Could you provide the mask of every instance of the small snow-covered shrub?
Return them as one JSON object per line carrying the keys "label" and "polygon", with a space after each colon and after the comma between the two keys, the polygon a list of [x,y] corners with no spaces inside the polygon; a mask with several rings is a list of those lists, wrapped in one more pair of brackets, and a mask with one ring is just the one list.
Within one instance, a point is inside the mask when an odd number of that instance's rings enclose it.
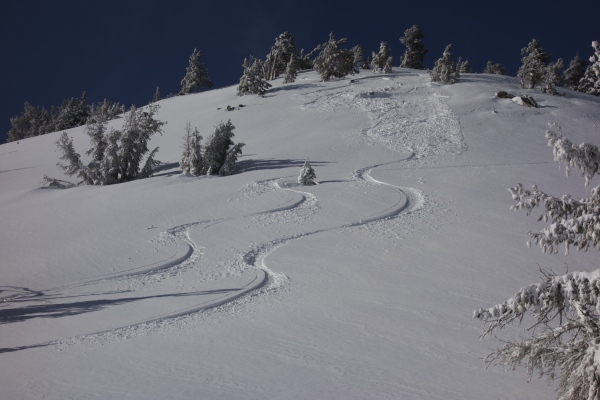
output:
{"label": "small snow-covered shrub", "polygon": [[262,61],[251,56],[250,59],[245,59],[243,64],[244,72],[240,80],[240,82],[237,88],[237,95],[241,96],[249,94],[263,95],[271,86],[265,79],[263,62]]}
{"label": "small snow-covered shrub", "polygon": [[307,186],[316,185],[315,178],[316,180],[316,175],[314,170],[310,164],[308,160],[306,160],[298,178],[298,183]]}

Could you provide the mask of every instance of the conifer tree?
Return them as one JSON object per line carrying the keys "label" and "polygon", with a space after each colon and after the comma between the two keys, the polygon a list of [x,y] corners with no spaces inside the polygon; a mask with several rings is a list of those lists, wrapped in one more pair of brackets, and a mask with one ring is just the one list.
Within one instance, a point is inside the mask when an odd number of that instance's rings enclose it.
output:
{"label": "conifer tree", "polygon": [[472,73],[472,68],[471,68],[469,60],[465,60],[465,61],[459,64],[459,71],[461,74],[464,73]]}
{"label": "conifer tree", "polygon": [[550,61],[550,55],[543,50],[536,39],[532,39],[528,46],[521,50],[522,58],[522,64],[518,71],[517,76],[522,88],[533,89],[543,81],[545,73],[545,69]]}
{"label": "conifer tree", "polygon": [[181,86],[180,95],[188,94],[197,89],[204,87],[211,88],[213,85],[209,77],[206,65],[200,62],[202,56],[202,52],[195,49],[189,59],[189,63],[186,69],[186,74],[181,82]]}
{"label": "conifer tree", "polygon": [[577,90],[581,79],[584,77],[587,64],[586,60],[579,56],[579,53],[576,53],[575,57],[571,60],[569,66],[563,73],[563,78],[564,86],[569,89]]}
{"label": "conifer tree", "polygon": [[85,128],[90,138],[93,146],[85,152],[92,157],[92,161],[86,165],[81,162],[80,155],[75,151],[72,140],[64,131],[56,144],[63,154],[60,158],[68,163],[57,164],[68,176],[76,175],[81,178],[83,183],[91,185],[102,185],[125,182],[151,176],[152,170],[159,163],[153,158],[158,150],[158,146],[146,157],[146,161],[142,167],[143,158],[149,151],[147,144],[154,133],[162,133],[163,122],[157,121],[154,117],[158,109],[158,105],[148,106],[145,110],[140,110],[133,106],[125,117],[124,127],[120,131],[112,130],[106,135],[106,120],[99,120],[92,122]]}
{"label": "conifer tree", "polygon": [[315,178],[316,180],[316,175],[314,170],[307,159],[305,162],[303,167],[298,178],[298,183],[303,185],[306,186],[316,185]]}
{"label": "conifer tree", "polygon": [[242,96],[248,94],[262,95],[272,86],[265,80],[264,75],[263,63],[262,61],[251,56],[250,59],[245,59],[243,64],[244,72],[240,80],[240,82],[237,88],[237,95]]}
{"label": "conifer tree", "polygon": [[451,53],[452,46],[450,43],[445,49],[443,54],[441,58],[437,60],[432,71],[430,73],[431,80],[435,82],[439,82],[442,84],[452,84],[458,82],[460,77],[460,73],[457,66],[454,62],[453,57]]}
{"label": "conifer tree", "polygon": [[362,45],[358,45],[354,46],[351,50],[353,54],[354,58],[354,69],[356,73],[358,73],[360,69],[370,69],[370,67],[366,66],[365,65],[364,53],[364,49]]}
{"label": "conifer tree", "polygon": [[423,64],[424,58],[428,50],[426,50],[423,44],[424,35],[418,25],[414,25],[404,32],[404,36],[399,39],[402,44],[406,46],[405,52],[401,59],[400,67],[418,69],[425,69]]}
{"label": "conifer tree", "polygon": [[181,160],[180,165],[183,173],[194,176],[198,176],[202,174],[204,163],[202,155],[202,150],[201,141],[202,139],[196,127],[192,132],[191,123],[187,121],[185,128],[186,133],[184,137],[184,149]]}
{"label": "conifer tree", "polygon": [[508,73],[506,69],[506,68],[499,63],[494,64],[491,60],[488,60],[487,64],[483,71],[484,74],[488,74],[507,75]]}
{"label": "conifer tree", "polygon": [[90,115],[90,107],[87,103],[87,96],[86,92],[83,92],[81,99],[73,98],[64,100],[59,109],[58,114],[55,118],[54,124],[56,130],[64,130],[83,125],[86,123]]}
{"label": "conifer tree", "polygon": [[217,175],[224,164],[226,160],[229,148],[235,143],[231,140],[234,136],[234,126],[229,119],[226,123],[220,122],[215,128],[211,134],[207,139],[204,152],[204,164],[202,173],[208,175]]}
{"label": "conifer tree", "polygon": [[119,103],[114,103],[108,99],[104,99],[102,103],[93,104],[90,108],[90,114],[88,119],[86,123],[88,124],[103,121],[107,121],[115,119],[119,115],[125,113],[126,109],[124,105]]}
{"label": "conifer tree", "polygon": [[10,118],[11,127],[8,133],[8,142],[15,141],[30,137],[38,136],[55,131],[54,123],[51,115],[45,108],[32,106],[28,102],[24,102],[24,110],[21,115]]}
{"label": "conifer tree", "polygon": [[268,54],[264,63],[264,76],[266,80],[271,80],[275,79],[285,72],[289,63],[293,56],[299,58],[299,54],[295,42],[295,40],[292,34],[288,32],[284,32],[276,38],[275,43]]}
{"label": "conifer tree", "polygon": [[222,166],[219,171],[219,176],[226,176],[231,175],[235,167],[237,160],[238,155],[242,155],[242,147],[246,145],[243,143],[237,143],[231,148],[227,152],[224,164]]}
{"label": "conifer tree", "polygon": [[104,153],[104,157],[101,163],[101,174],[102,184],[107,185],[118,183],[121,170],[120,161],[120,149],[121,131],[113,129],[111,129],[107,135],[106,138],[107,147]]}
{"label": "conifer tree", "polygon": [[543,81],[544,85],[541,90],[545,93],[549,93],[553,95],[557,95],[560,93],[556,90],[556,86],[562,83],[562,78],[561,71],[564,67],[562,58],[560,58],[555,62],[553,62],[547,65],[544,71]]}
{"label": "conifer tree", "polygon": [[338,78],[342,78],[349,74],[354,73],[354,56],[352,52],[339,46],[347,42],[346,38],[336,40],[332,31],[327,42],[319,46],[320,52],[313,62],[313,68],[321,77],[325,82],[330,80],[333,77]]}
{"label": "conifer tree", "polygon": [[591,56],[589,60],[592,64],[587,67],[584,76],[581,80],[578,89],[579,91],[597,96],[600,96],[600,43],[597,41],[593,41],[592,46],[594,49],[594,55]]}
{"label": "conifer tree", "polygon": [[374,72],[382,71],[386,73],[392,73],[391,65],[392,61],[391,51],[388,46],[386,42],[380,42],[380,48],[378,53],[373,55],[371,63]]}
{"label": "conifer tree", "polygon": [[288,63],[285,71],[286,75],[284,79],[284,83],[290,83],[294,82],[297,77],[299,69],[300,69],[300,62],[301,62],[298,56],[294,54],[293,54],[290,59]]}

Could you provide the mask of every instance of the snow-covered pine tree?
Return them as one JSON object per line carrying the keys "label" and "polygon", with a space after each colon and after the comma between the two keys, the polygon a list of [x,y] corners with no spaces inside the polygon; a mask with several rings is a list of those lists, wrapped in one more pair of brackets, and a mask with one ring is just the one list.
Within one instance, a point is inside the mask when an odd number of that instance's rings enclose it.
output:
{"label": "snow-covered pine tree", "polygon": [[314,54],[315,54],[320,50],[318,46],[310,52],[306,54],[304,54],[304,50],[302,49],[299,56],[300,60],[300,66],[301,64],[300,70],[305,70],[314,68],[313,67],[313,60]]}
{"label": "snow-covered pine tree", "polygon": [[457,66],[454,62],[453,57],[451,52],[452,46],[451,44],[447,45],[441,58],[436,61],[433,69],[430,73],[431,80],[443,84],[452,84],[458,82],[460,78],[460,73],[457,68]]}
{"label": "snow-covered pine tree", "polygon": [[314,170],[311,165],[307,159],[305,162],[303,167],[298,178],[298,183],[307,186],[316,185],[315,178],[316,180],[316,175]]}
{"label": "snow-covered pine tree", "polygon": [[400,67],[418,69],[425,69],[423,64],[424,58],[428,50],[426,50],[423,44],[424,35],[418,25],[414,25],[404,32],[404,36],[399,39],[400,41],[406,48],[405,52],[401,59]]}
{"label": "snow-covered pine tree", "polygon": [[21,115],[10,118],[11,127],[8,133],[8,142],[41,135],[55,131],[54,127],[54,123],[51,115],[45,108],[32,106],[26,101],[24,105],[24,110]]}
{"label": "snow-covered pine tree", "polygon": [[572,90],[577,90],[581,79],[584,77],[587,64],[586,60],[580,57],[579,53],[576,53],[575,57],[571,60],[569,66],[563,73],[563,82],[565,87]]}
{"label": "snow-covered pine tree", "polygon": [[192,132],[191,122],[187,121],[185,128],[186,133],[184,137],[184,150],[181,157],[180,166],[184,174],[195,176],[201,175],[204,166],[204,162],[202,154],[202,148],[201,143],[202,137],[195,126]]}
{"label": "snow-covered pine tree", "polygon": [[54,124],[56,130],[64,130],[83,125],[86,123],[90,115],[90,107],[87,103],[87,96],[86,92],[83,92],[81,99],[73,98],[64,100],[59,109],[58,114],[55,118]]}
{"label": "snow-covered pine tree", "polygon": [[392,65],[391,58],[392,60],[391,51],[386,42],[380,42],[380,48],[378,53],[373,55],[371,63],[372,68],[375,73],[382,71],[386,73],[391,73],[391,63]]}
{"label": "snow-covered pine tree", "polygon": [[106,134],[106,120],[99,120],[99,119],[87,124],[84,131],[90,138],[91,147],[86,151],[86,155],[91,156],[92,160],[88,164],[87,169],[89,178],[92,182],[92,184],[100,184],[103,180],[104,174],[102,170],[102,162],[105,156],[105,152],[108,145]]}
{"label": "snow-covered pine tree", "polygon": [[552,62],[547,65],[544,71],[543,81],[544,85],[541,90],[545,93],[549,93],[553,95],[559,95],[560,93],[556,90],[556,86],[562,83],[562,78],[561,71],[564,67],[562,58],[559,58],[556,62]]}
{"label": "snow-covered pine tree", "polygon": [[121,170],[120,182],[130,181],[139,178],[141,161],[144,156],[149,150],[147,146],[150,139],[154,133],[158,133],[162,134],[162,127],[164,123],[153,119],[159,108],[159,105],[151,105],[147,107],[147,111],[138,109],[133,105],[126,116],[122,132],[120,152]]}
{"label": "snow-covered pine tree", "polygon": [[522,64],[518,71],[517,75],[520,84],[522,88],[533,89],[544,80],[545,70],[551,58],[549,54],[544,51],[536,39],[532,39],[526,48],[522,48],[521,53],[523,55],[522,59]]}
{"label": "snow-covered pine tree", "polygon": [[340,45],[347,42],[346,38],[336,40],[332,31],[327,42],[319,46],[320,52],[313,62],[313,68],[321,77],[325,82],[330,80],[333,77],[338,78],[342,78],[349,74],[354,73],[354,56],[351,51],[340,47]]}
{"label": "snow-covered pine tree", "polygon": [[581,80],[578,89],[579,91],[597,96],[600,96],[600,43],[597,41],[593,41],[592,46],[594,49],[594,55],[591,56],[589,60],[591,64],[587,68],[585,72],[584,76]]}
{"label": "snow-covered pine tree", "polygon": [[242,147],[246,145],[243,143],[237,143],[230,148],[227,153],[224,164],[222,166],[219,171],[219,176],[226,176],[231,175],[234,170],[238,155],[242,155]]}
{"label": "snow-covered pine tree", "polygon": [[104,157],[101,163],[102,180],[102,184],[107,185],[118,183],[121,172],[120,149],[121,131],[113,129],[111,129],[106,136],[106,140],[107,146],[104,153]]}
{"label": "snow-covered pine tree", "polygon": [[204,165],[204,160],[202,154],[202,147],[201,142],[203,138],[195,127],[191,135],[190,151],[190,157],[189,162],[190,168],[189,173],[194,176],[198,176],[202,174],[202,172]]}
{"label": "snow-covered pine tree", "polygon": [[242,96],[248,94],[262,95],[272,86],[264,79],[264,70],[262,61],[251,56],[250,59],[245,59],[243,64],[244,72],[240,80],[240,82],[237,88],[237,95]]}
{"label": "snow-covered pine tree", "polygon": [[76,152],[73,143],[73,138],[68,136],[67,132],[63,132],[60,137],[55,143],[62,153],[60,159],[66,162],[66,165],[58,161],[57,166],[68,176],[76,175],[85,182],[88,183],[87,167],[82,163],[80,154]]}
{"label": "snow-covered pine tree", "polygon": [[232,138],[235,136],[233,132],[235,127],[229,119],[226,123],[221,122],[216,126],[211,134],[206,141],[204,153],[204,164],[202,173],[208,175],[217,175],[224,164],[230,147],[234,145]]}
{"label": "snow-covered pine tree", "polygon": [[364,57],[364,50],[363,46],[359,44],[359,45],[354,46],[351,50],[353,54],[354,58],[354,69],[358,74],[360,70],[361,69],[370,69],[370,67],[366,65],[366,63]]}
{"label": "snow-covered pine tree", "polygon": [[[600,399],[600,314],[600,268],[592,272],[574,272],[561,276],[544,272],[544,281],[521,288],[513,297],[488,309],[474,310],[474,317],[485,321],[489,324],[482,337],[488,337],[515,321],[521,322],[525,315],[530,314],[536,320],[535,329],[527,329],[529,336],[517,342],[509,340],[501,347],[487,357],[487,362],[501,365],[511,369],[524,364],[529,379],[536,371],[550,381],[558,379],[557,400]],[[577,200],[568,195],[557,197],[546,194],[534,186],[531,192],[519,184],[509,190],[517,203],[511,209],[525,209],[528,215],[538,205],[545,209],[538,219],[550,224],[539,232],[530,234],[531,239],[545,252],[556,253],[560,244],[564,244],[566,253],[571,245],[580,250],[587,250],[590,246],[600,250],[600,186],[595,187],[587,198]],[[572,167],[578,168],[584,177],[586,187],[595,174],[599,174],[600,150],[595,144],[583,143],[577,146],[561,135],[559,126],[550,125],[558,129],[558,133],[552,130],[546,132],[549,146],[553,148],[555,162],[565,162],[567,175]]]}
{"label": "snow-covered pine tree", "polygon": [[264,63],[264,76],[266,80],[271,80],[275,79],[285,72],[292,56],[300,57],[295,42],[295,40],[292,34],[288,32],[284,32],[277,37]]}
{"label": "snow-covered pine tree", "polygon": [[181,85],[180,95],[188,94],[197,89],[204,87],[211,88],[213,84],[209,77],[206,65],[200,62],[202,56],[202,52],[195,49],[189,59],[189,63],[186,69],[186,74],[182,80]]}
{"label": "snow-covered pine tree", "polygon": [[301,61],[297,55],[293,54],[292,55],[286,67],[285,73],[286,75],[283,82],[286,83],[290,83],[295,82],[295,78],[296,79],[301,66]]}
{"label": "snow-covered pine tree", "polygon": [[188,120],[186,123],[185,129],[186,133],[184,137],[183,150],[180,162],[180,166],[182,173],[186,175],[190,174],[191,166],[190,167],[191,145],[191,124]]}
{"label": "snow-covered pine tree", "polygon": [[94,104],[90,107],[90,114],[88,119],[86,123],[88,124],[103,121],[108,121],[114,119],[119,115],[125,113],[126,109],[124,105],[119,103],[114,103],[108,99],[104,99],[102,103],[98,103]]}
{"label": "snow-covered pine tree", "polygon": [[460,63],[459,70],[460,73],[472,73],[472,68],[471,68],[469,60],[465,60],[464,62]]}
{"label": "snow-covered pine tree", "polygon": [[92,161],[87,165],[82,164],[80,155],[75,151],[71,138],[64,132],[56,144],[63,154],[60,159],[66,161],[67,165],[59,162],[57,165],[69,176],[77,175],[85,184],[94,185],[103,185],[124,182],[151,176],[152,168],[159,163],[153,158],[157,151],[158,147],[153,150],[147,158],[144,166],[140,168],[142,160],[148,151],[147,143],[155,132],[162,133],[163,122],[157,121],[154,117],[158,109],[158,105],[153,105],[144,110],[139,110],[133,105],[126,116],[122,131],[112,130],[105,135],[107,120],[100,120],[92,122],[85,128],[92,142],[92,147],[86,153],[92,156]]}
{"label": "snow-covered pine tree", "polygon": [[483,71],[484,74],[488,74],[507,75],[508,73],[506,69],[506,68],[499,63],[494,64],[491,60],[488,60],[487,64]]}

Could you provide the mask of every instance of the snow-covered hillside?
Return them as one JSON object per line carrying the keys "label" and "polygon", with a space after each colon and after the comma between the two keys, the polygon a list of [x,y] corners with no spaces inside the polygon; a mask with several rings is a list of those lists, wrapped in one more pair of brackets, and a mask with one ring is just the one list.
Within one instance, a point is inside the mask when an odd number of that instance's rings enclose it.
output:
{"label": "snow-covered hillside", "polygon": [[[237,97],[235,87],[161,100],[158,119],[166,122],[164,135],[154,137],[150,147],[161,146],[156,158],[164,162],[152,178],[112,186],[83,186],[66,190],[42,188],[42,175],[65,179],[55,165],[60,155],[54,144],[61,132],[0,145],[0,398],[7,399],[483,399],[543,399],[553,395],[543,380],[526,383],[523,373],[484,367],[482,360],[499,341],[478,341],[483,328],[471,310],[499,303],[525,285],[539,280],[538,265],[557,271],[595,269],[596,253],[549,255],[526,247],[527,231],[540,227],[534,218],[509,211],[511,201],[508,186],[536,184],[547,193],[586,195],[581,178],[567,177],[553,159],[543,134],[549,121],[556,121],[572,141],[600,143],[600,99],[570,91],[562,98],[517,88],[515,77],[466,74],[458,85],[432,85],[425,72],[398,68],[391,74],[364,73],[348,79],[324,83],[312,72],[300,74],[297,82],[283,86],[280,79],[266,95]],[[188,177],[179,170],[185,124],[189,121],[205,138],[221,120],[235,124],[235,140],[246,144],[235,175],[224,177]],[[527,108],[493,96],[498,89],[534,96],[541,108]],[[299,186],[296,179],[307,157],[317,174],[317,186]],[[71,130],[76,149],[83,154],[90,144],[81,127]],[[122,118],[109,123],[119,127]]]}

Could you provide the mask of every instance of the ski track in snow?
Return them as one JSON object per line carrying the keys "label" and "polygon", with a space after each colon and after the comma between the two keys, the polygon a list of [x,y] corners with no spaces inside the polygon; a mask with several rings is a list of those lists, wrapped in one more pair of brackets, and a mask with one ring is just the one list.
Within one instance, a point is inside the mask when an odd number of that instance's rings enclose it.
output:
{"label": "ski track in snow", "polygon": [[[255,272],[255,278],[233,293],[227,293],[217,298],[164,314],[112,328],[71,338],[49,342],[44,345],[55,344],[70,345],[75,343],[127,337],[144,332],[151,332],[173,320],[211,309],[223,310],[244,298],[250,298],[274,293],[289,286],[291,280],[285,275],[271,270],[265,262],[268,256],[290,242],[325,232],[367,226],[382,222],[423,209],[426,197],[417,189],[390,184],[373,178],[372,174],[375,169],[397,163],[418,160],[424,157],[429,160],[440,153],[460,153],[465,149],[457,119],[452,113],[441,96],[435,94],[430,85],[405,89],[402,84],[385,77],[371,77],[363,79],[382,79],[381,87],[368,91],[361,90],[361,78],[348,88],[331,88],[319,90],[301,96],[305,101],[301,108],[323,111],[356,110],[367,113],[372,124],[364,133],[368,138],[382,143],[392,150],[411,153],[408,158],[394,162],[363,167],[353,172],[351,183],[373,186],[388,186],[398,191],[398,201],[384,209],[355,221],[336,226],[273,239],[267,242],[252,244],[249,250],[213,267],[214,272],[206,274],[203,279],[218,279],[223,276],[240,276],[251,271]],[[158,246],[175,243],[177,247],[176,254],[165,261],[95,278],[70,285],[33,292],[37,295],[114,280],[126,280],[131,290],[150,283],[157,284],[195,267],[201,263],[203,252],[201,247],[192,240],[189,230],[201,227],[200,234],[214,225],[247,217],[266,226],[277,222],[298,224],[311,220],[320,210],[317,197],[306,191],[298,190],[299,185],[290,182],[291,176],[249,183],[241,192],[242,197],[253,197],[274,191],[283,190],[295,193],[294,198],[275,208],[242,216],[195,222],[177,226],[162,232],[153,240]],[[425,103],[421,93],[412,100],[411,93],[424,90],[430,91]],[[16,297],[1,299],[8,303]],[[395,95],[400,92],[404,93],[401,99]]]}

